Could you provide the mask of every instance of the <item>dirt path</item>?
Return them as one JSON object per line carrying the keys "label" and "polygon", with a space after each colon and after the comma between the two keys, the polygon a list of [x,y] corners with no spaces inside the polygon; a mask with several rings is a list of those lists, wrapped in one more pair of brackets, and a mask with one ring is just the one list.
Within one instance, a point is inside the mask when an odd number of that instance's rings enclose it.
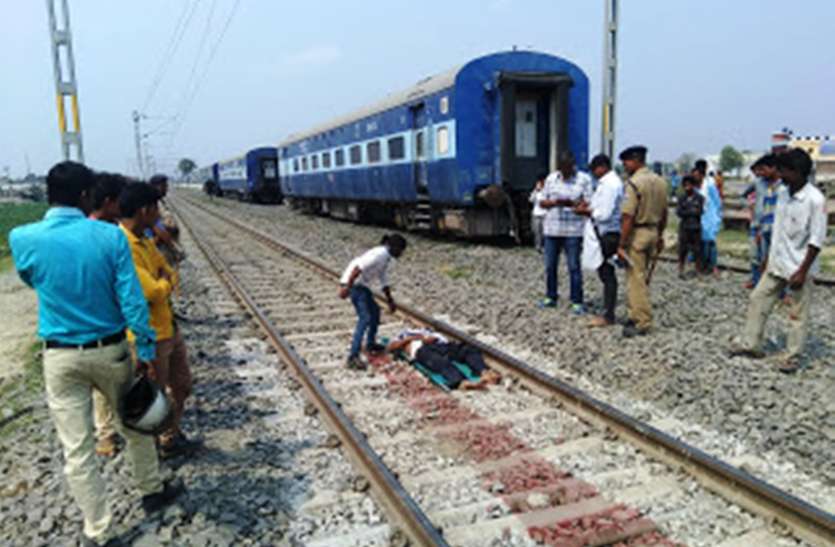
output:
{"label": "dirt path", "polygon": [[0,315],[0,379],[20,373],[24,363],[26,349],[35,338],[37,323],[37,299],[34,291],[25,286],[13,269],[0,273],[0,310],[4,310]]}

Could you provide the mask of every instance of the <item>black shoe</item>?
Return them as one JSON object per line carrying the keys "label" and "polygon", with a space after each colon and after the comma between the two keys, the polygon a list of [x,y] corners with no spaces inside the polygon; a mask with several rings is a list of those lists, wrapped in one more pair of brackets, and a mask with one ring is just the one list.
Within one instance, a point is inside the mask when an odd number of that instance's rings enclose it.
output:
{"label": "black shoe", "polygon": [[649,328],[640,328],[634,325],[626,325],[622,332],[622,336],[626,338],[630,338],[640,336],[646,336],[649,332]]}
{"label": "black shoe", "polygon": [[183,455],[189,455],[195,452],[201,448],[203,444],[201,441],[188,439],[184,434],[180,433],[174,439],[171,443],[164,445],[160,445],[159,452],[161,459],[168,459]]}
{"label": "black shoe", "polygon": [[752,359],[761,359],[765,357],[765,352],[758,350],[754,350],[738,345],[734,345],[728,349],[727,353],[729,357],[746,357]]}
{"label": "black shoe", "polygon": [[369,345],[368,345],[366,349],[369,353],[378,354],[384,353],[386,349],[386,347],[378,343],[374,343]]}
{"label": "black shoe", "polygon": [[363,360],[358,356],[353,356],[348,359],[346,363],[346,367],[350,370],[366,370],[367,366]]}
{"label": "black shoe", "polygon": [[117,537],[116,538],[112,538],[103,544],[98,543],[93,540],[82,534],[81,539],[81,543],[82,547],[122,547],[126,545],[123,541]]}
{"label": "black shoe", "polygon": [[185,487],[183,483],[180,479],[174,479],[164,483],[163,491],[148,495],[142,497],[142,506],[146,515],[149,515],[158,511],[169,505],[179,496],[185,491]]}

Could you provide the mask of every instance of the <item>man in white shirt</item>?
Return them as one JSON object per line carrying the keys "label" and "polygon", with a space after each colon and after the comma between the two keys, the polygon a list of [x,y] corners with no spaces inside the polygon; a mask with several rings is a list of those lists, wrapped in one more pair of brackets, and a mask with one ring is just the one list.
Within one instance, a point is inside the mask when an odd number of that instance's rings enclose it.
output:
{"label": "man in white shirt", "polygon": [[571,311],[578,316],[585,313],[583,296],[582,273],[580,260],[585,219],[573,211],[574,207],[583,201],[588,201],[592,193],[591,177],[587,174],[577,171],[574,155],[569,151],[562,151],[559,156],[557,172],[550,174],[546,180],[544,189],[545,195],[540,204],[547,211],[544,221],[546,285],[546,298],[539,303],[540,307],[551,308],[557,306],[557,270],[560,253],[565,250],[570,279]]}
{"label": "man in white shirt", "polygon": [[370,289],[371,284],[378,280],[388,303],[390,313],[395,313],[397,308],[389,287],[387,271],[391,261],[399,258],[406,249],[407,241],[397,233],[383,236],[380,244],[352,260],[344,271],[340,279],[339,297],[344,299],[350,297],[357,315],[357,323],[352,341],[350,352],[346,365],[350,369],[363,370],[366,366],[360,355],[363,337],[367,334],[366,349],[373,354],[386,349],[375,341],[380,320],[380,310]]}
{"label": "man in white shirt", "polygon": [[543,226],[544,218],[547,212],[541,205],[541,202],[544,198],[544,184],[548,174],[545,171],[537,176],[535,185],[529,197],[529,202],[533,205],[531,216],[531,228],[533,235],[535,248],[541,255],[543,252],[543,237]]}
{"label": "man in white shirt", "polygon": [[589,203],[583,202],[574,209],[576,213],[590,218],[601,249],[603,261],[597,271],[604,288],[604,315],[591,318],[589,327],[603,327],[615,324],[615,309],[617,297],[617,277],[611,259],[616,253],[620,239],[621,208],[623,199],[623,183],[619,176],[612,170],[610,157],[600,153],[591,160],[590,169],[598,183]]}
{"label": "man in white shirt", "polygon": [[766,322],[782,291],[788,287],[791,291],[788,307],[789,327],[786,357],[780,367],[781,372],[792,373],[801,368],[800,356],[806,338],[812,289],[812,275],[816,274],[819,267],[817,257],[825,241],[827,225],[825,196],[807,180],[812,170],[812,161],[807,153],[799,149],[792,149],[777,157],[779,171],[785,185],[778,190],[775,220],[769,254],[763,266],[763,275],[751,295],[742,345],[731,350],[731,355],[745,355],[756,358],[764,356],[761,346]]}

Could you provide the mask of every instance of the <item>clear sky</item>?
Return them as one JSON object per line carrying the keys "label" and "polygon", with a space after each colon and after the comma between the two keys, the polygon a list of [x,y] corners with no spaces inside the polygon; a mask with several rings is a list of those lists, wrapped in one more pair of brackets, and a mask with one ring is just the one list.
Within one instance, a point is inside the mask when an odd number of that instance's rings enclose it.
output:
{"label": "clear sky", "polygon": [[[136,170],[131,110],[142,109],[150,117],[143,121],[150,152],[161,167],[187,155],[201,164],[231,156],[256,145],[277,143],[284,136],[346,112],[481,54],[517,47],[555,53],[578,63],[592,79],[591,153],[599,148],[603,0],[360,0],[356,1],[196,0],[70,0],[86,162],[96,168],[132,172]],[[648,145],[654,159],[674,159],[684,152],[714,153],[725,144],[764,150],[772,131],[788,125],[803,134],[835,134],[835,0],[622,0],[617,147],[640,142]],[[43,0],[0,0],[4,22],[0,40],[0,171],[7,165],[14,177],[24,174],[27,157],[34,172],[43,172],[60,157],[46,9]],[[230,14],[228,32],[218,41]]]}

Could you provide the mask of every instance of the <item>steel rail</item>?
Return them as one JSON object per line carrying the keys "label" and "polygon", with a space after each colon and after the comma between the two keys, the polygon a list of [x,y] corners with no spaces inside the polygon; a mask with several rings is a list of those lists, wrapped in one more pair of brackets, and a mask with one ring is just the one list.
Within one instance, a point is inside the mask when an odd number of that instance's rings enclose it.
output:
{"label": "steel rail", "polygon": [[432,523],[369,444],[364,434],[357,429],[335,400],[330,395],[306,363],[276,329],[265,313],[254,301],[241,282],[229,268],[227,264],[210,244],[201,240],[180,210],[172,203],[173,209],[197,246],[204,255],[213,269],[238,301],[255,319],[266,334],[271,344],[281,355],[284,361],[292,366],[309,399],[323,416],[329,427],[339,438],[348,455],[369,481],[376,498],[382,505],[385,511],[415,546],[448,546],[441,533]]}
{"label": "steel rail", "polygon": [[[398,304],[399,313],[447,336],[469,344],[481,350],[492,366],[520,380],[524,385],[546,397],[551,397],[568,407],[579,416],[610,429],[624,439],[668,465],[686,471],[706,488],[764,518],[781,522],[798,536],[814,545],[835,545],[835,515],[811,504],[656,428],[632,417],[583,391],[555,378],[500,350],[484,343],[457,328],[406,305]],[[332,280],[338,281],[339,275],[322,262],[286,244],[280,242],[257,229],[187,198],[192,205],[246,232],[269,247],[283,253],[290,254]],[[375,291],[375,297],[381,302],[386,301],[381,293]]]}

